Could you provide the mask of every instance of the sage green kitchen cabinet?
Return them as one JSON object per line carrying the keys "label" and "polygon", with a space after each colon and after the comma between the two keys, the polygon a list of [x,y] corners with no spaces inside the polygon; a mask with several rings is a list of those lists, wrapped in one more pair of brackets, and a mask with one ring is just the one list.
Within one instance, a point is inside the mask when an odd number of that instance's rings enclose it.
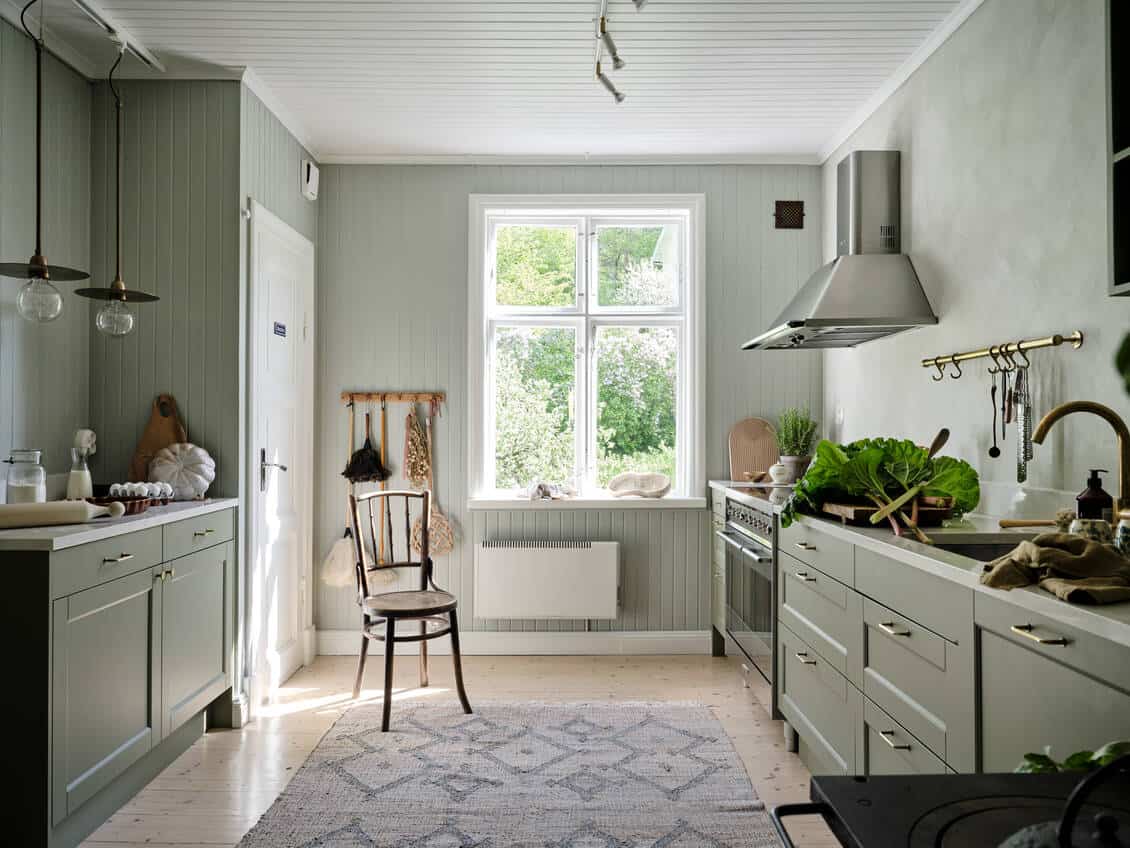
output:
{"label": "sage green kitchen cabinet", "polygon": [[712,652],[714,656],[725,656],[726,610],[726,544],[717,534],[724,529],[725,519],[725,493],[716,489],[712,489],[711,536],[711,621],[713,629]]}
{"label": "sage green kitchen cabinet", "polygon": [[864,776],[883,775],[940,774],[948,773],[944,762],[933,753],[905,728],[868,698],[863,699],[863,717],[859,727],[859,736],[856,747],[858,753],[856,767],[857,773]]}
{"label": "sage green kitchen cabinet", "polygon": [[160,710],[161,616],[160,573],[148,569],[52,602],[52,824],[57,824],[151,750],[160,737]]}
{"label": "sage green kitchen cabinet", "polygon": [[1094,750],[1110,741],[1130,739],[1130,665],[1125,647],[1044,617],[1009,602],[1005,597],[979,593],[975,601],[975,618],[978,634],[978,686],[980,697],[980,770],[987,772],[1011,772],[1028,752],[1042,753],[1049,745],[1054,758],[1062,759],[1079,750]]}
{"label": "sage green kitchen cabinet", "polygon": [[167,576],[161,583],[161,628],[162,738],[166,737],[228,688],[233,634],[230,612],[234,577],[232,544],[226,543],[169,562]]}
{"label": "sage green kitchen cabinet", "polygon": [[[21,763],[21,777],[9,791],[9,802],[23,813],[10,821],[5,844],[47,848],[73,848],[190,745],[204,731],[204,709],[232,686],[236,575],[233,507],[201,513],[199,507],[185,506],[190,518],[166,521],[130,531],[128,519],[114,527],[117,532],[94,541],[45,549],[13,550],[11,540],[0,555],[10,570],[10,583],[0,602],[5,621],[27,638],[8,666],[22,692],[7,705],[13,761]],[[80,536],[93,531],[70,530]]]}

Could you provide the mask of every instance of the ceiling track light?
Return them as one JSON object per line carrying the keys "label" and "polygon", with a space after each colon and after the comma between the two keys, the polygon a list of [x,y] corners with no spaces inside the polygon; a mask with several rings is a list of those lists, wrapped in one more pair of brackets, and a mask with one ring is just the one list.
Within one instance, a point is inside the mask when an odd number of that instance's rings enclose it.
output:
{"label": "ceiling track light", "polygon": [[118,55],[108,74],[107,81],[115,102],[115,255],[116,267],[114,281],[107,287],[82,288],[76,291],[77,295],[91,299],[107,301],[97,312],[95,323],[99,332],[112,337],[121,337],[130,333],[136,321],[127,304],[157,301],[160,297],[145,292],[127,288],[121,274],[121,183],[122,145],[121,141],[122,101],[113,78],[127,48],[125,40],[112,33],[111,38],[118,47]]}
{"label": "ceiling track light", "polygon": [[634,5],[637,11],[641,11],[647,2],[647,0],[633,0]]}
{"label": "ceiling track light", "polygon": [[[598,0],[597,6],[594,57],[594,76],[607,91],[611,93],[616,103],[622,103],[626,96],[617,89],[615,85],[602,69],[602,56],[605,51],[612,60],[612,70],[621,70],[626,64],[619,54],[617,47],[608,29],[606,16],[608,5],[608,0]],[[633,0],[637,10],[641,10],[647,0]]]}
{"label": "ceiling track light", "polygon": [[600,82],[612,95],[617,103],[621,103],[625,99],[625,95],[617,89],[612,81],[603,73],[599,61],[596,68],[596,77]]}
{"label": "ceiling track light", "polygon": [[600,17],[600,38],[613,61],[613,70],[621,70],[625,64],[619,55],[614,42],[611,36],[607,31],[605,17]]}
{"label": "ceiling track light", "polygon": [[25,320],[45,324],[58,318],[63,308],[62,296],[51,281],[72,282],[88,279],[89,275],[86,271],[58,265],[51,265],[43,254],[42,243],[42,198],[43,90],[43,56],[44,50],[42,6],[40,10],[40,30],[38,36],[33,33],[26,20],[27,13],[39,0],[31,0],[21,9],[20,20],[22,27],[34,44],[36,56],[36,97],[35,120],[36,154],[35,177],[35,246],[33,255],[28,261],[0,263],[0,275],[27,281],[17,296],[17,310]]}

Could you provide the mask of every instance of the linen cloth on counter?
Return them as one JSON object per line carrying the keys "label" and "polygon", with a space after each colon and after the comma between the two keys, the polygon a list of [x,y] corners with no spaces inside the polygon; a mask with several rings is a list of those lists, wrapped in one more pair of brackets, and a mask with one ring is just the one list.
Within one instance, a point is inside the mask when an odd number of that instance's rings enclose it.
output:
{"label": "linen cloth on counter", "polygon": [[1068,602],[1080,604],[1106,604],[1130,600],[1130,561],[1115,548],[1077,535],[1061,533],[1043,533],[1028,541],[1021,541],[1013,551],[986,564],[980,582],[993,588],[1010,589],[1034,584]]}

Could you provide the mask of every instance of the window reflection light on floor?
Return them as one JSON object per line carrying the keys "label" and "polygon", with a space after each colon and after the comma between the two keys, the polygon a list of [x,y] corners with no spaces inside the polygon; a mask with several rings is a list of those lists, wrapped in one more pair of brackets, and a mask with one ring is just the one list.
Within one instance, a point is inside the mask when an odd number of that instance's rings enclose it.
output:
{"label": "window reflection light on floor", "polygon": [[[383,699],[383,691],[373,688],[363,688],[360,696],[355,702],[349,690],[320,695],[311,694],[322,690],[316,687],[297,687],[284,685],[275,690],[270,702],[262,705],[255,711],[258,717],[271,718],[310,712],[317,713],[328,710],[336,710],[364,704],[380,704]],[[393,703],[425,697],[450,694],[451,690],[443,687],[431,686],[424,688],[394,689]]]}

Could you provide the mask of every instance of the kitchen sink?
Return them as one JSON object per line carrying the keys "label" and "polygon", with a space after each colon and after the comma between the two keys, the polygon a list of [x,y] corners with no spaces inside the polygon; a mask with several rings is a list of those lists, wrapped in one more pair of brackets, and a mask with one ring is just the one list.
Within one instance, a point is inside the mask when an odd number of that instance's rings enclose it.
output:
{"label": "kitchen sink", "polygon": [[993,560],[1012,551],[1016,546],[1018,539],[1008,541],[937,542],[933,547],[937,549],[947,551],[979,561],[986,562]]}

